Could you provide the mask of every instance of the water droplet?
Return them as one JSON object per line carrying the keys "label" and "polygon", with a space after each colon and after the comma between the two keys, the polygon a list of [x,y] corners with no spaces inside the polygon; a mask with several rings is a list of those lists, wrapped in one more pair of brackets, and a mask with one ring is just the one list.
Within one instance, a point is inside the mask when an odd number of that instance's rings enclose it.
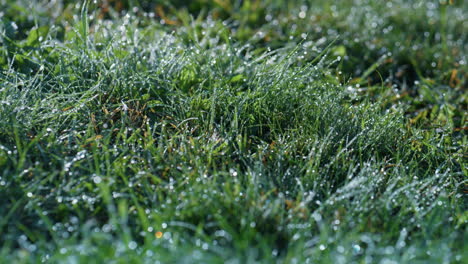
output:
{"label": "water droplet", "polygon": [[102,182],[102,181],[101,177],[97,176],[94,176],[93,178],[93,182],[96,184],[98,184]]}
{"label": "water droplet", "polygon": [[235,177],[238,175],[237,171],[236,170],[231,168],[229,171],[232,176]]}
{"label": "water droplet", "polygon": [[134,241],[130,241],[128,245],[129,249],[134,250],[137,248],[137,243]]}
{"label": "water droplet", "polygon": [[337,251],[342,254],[345,252],[345,251],[344,247],[340,245],[340,246],[337,247]]}
{"label": "water droplet", "polygon": [[207,243],[203,243],[202,248],[204,250],[208,250],[209,246]]}
{"label": "water droplet", "polygon": [[354,244],[352,247],[354,252],[356,253],[360,253],[361,249],[361,248],[358,244]]}
{"label": "water droplet", "polygon": [[306,12],[304,11],[300,11],[299,14],[299,18],[304,19],[306,16]]}

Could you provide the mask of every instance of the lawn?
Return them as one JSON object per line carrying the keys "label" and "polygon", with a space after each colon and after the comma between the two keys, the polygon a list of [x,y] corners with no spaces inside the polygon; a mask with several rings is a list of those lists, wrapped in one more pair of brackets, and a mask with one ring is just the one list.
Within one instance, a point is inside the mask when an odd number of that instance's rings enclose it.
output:
{"label": "lawn", "polygon": [[448,0],[287,0],[93,1],[0,0],[0,263],[450,263],[465,263],[468,258],[468,174],[467,109],[468,1]]}

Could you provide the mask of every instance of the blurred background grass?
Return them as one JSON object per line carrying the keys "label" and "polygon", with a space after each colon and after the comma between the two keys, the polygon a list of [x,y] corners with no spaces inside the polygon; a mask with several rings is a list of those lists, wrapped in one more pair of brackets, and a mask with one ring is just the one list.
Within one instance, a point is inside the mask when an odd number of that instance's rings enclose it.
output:
{"label": "blurred background grass", "polygon": [[[461,110],[467,108],[465,91],[467,72],[467,1],[367,1],[363,0],[349,1],[279,1],[275,0],[259,1],[204,1],[100,1],[91,3],[91,31],[94,20],[111,19],[130,14],[139,18],[139,24],[144,25],[150,21],[160,22],[162,28],[169,32],[174,31],[189,43],[199,39],[209,26],[219,27],[212,34],[224,33],[224,41],[242,41],[247,42],[260,52],[266,49],[277,49],[285,46],[303,43],[320,48],[336,40],[329,55],[342,58],[338,68],[341,80],[354,85],[382,85],[393,87],[398,95],[398,101],[404,100],[409,106],[408,112],[416,120],[423,121],[422,116],[440,116],[437,121],[442,123],[447,118],[455,127],[462,128],[465,118]],[[18,43],[24,43],[25,48],[32,48],[40,43],[35,40],[53,30],[56,38],[63,41],[66,33],[78,21],[81,4],[73,1],[9,1],[3,0],[1,18],[6,37],[15,41],[14,45],[4,40],[3,53],[16,53]],[[318,56],[318,51],[308,50],[303,55],[304,64]],[[3,58],[3,68],[7,64]]]}

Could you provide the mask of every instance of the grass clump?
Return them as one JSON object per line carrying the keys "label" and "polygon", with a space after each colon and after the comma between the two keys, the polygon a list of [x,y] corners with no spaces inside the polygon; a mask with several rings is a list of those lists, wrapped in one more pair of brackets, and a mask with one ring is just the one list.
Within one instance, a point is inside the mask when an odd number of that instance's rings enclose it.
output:
{"label": "grass clump", "polygon": [[[117,1],[113,7],[102,2],[81,6],[66,2],[37,2],[32,17],[26,16],[27,2],[1,1],[2,8],[0,79],[0,260],[8,261],[39,262],[95,261],[244,263],[267,262],[304,263],[394,262],[403,263],[424,262],[461,263],[464,258],[466,231],[466,116],[464,40],[463,4],[450,5],[433,1],[412,1],[385,11],[369,1],[351,1],[338,9],[338,2],[313,1],[309,3],[270,1],[261,2],[195,1],[192,5]],[[408,46],[410,33],[427,30],[430,34]],[[431,52],[440,51],[440,67],[429,66]],[[441,24],[437,29],[427,25],[426,16]],[[444,41],[435,45],[429,39],[439,34]],[[289,37],[284,34],[291,21],[295,23]],[[459,14],[452,20],[444,20],[448,14]],[[370,21],[351,20],[358,15]],[[56,8],[63,11],[60,16],[51,11]],[[418,11],[408,17],[411,8]]]}

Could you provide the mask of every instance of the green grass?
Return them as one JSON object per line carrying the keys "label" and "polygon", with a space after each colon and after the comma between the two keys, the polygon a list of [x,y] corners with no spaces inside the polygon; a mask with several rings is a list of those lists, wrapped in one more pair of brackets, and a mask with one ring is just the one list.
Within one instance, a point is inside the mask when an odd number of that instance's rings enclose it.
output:
{"label": "green grass", "polygon": [[325,1],[189,1],[111,1],[109,8],[102,3],[76,4],[65,1],[0,1],[0,224],[0,262],[34,263],[39,262],[193,263],[462,263],[467,257],[467,115],[467,3],[463,1]]}

